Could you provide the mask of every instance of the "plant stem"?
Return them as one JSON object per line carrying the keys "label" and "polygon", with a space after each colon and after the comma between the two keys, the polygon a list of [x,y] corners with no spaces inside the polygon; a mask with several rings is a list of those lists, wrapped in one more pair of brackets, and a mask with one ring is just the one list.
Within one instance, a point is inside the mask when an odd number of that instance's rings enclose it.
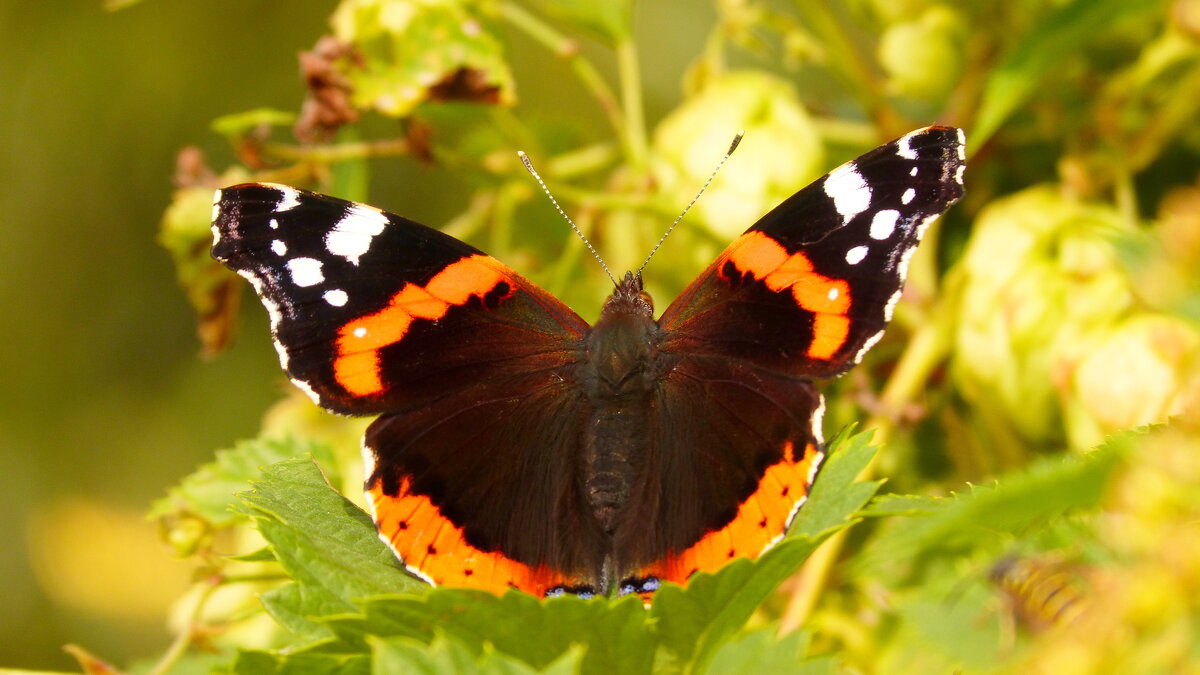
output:
{"label": "plant stem", "polygon": [[404,155],[410,152],[409,142],[404,138],[394,139],[304,146],[279,144],[268,144],[265,148],[269,153],[282,159],[307,161],[322,164],[375,157]]}
{"label": "plant stem", "polygon": [[501,14],[511,25],[520,30],[558,56],[566,60],[586,88],[595,98],[618,136],[624,136],[623,121],[620,106],[614,93],[590,61],[581,56],[575,41],[563,35],[537,17],[513,2],[502,2],[500,6]]}
{"label": "plant stem", "polygon": [[644,168],[647,157],[647,136],[641,87],[642,87],[636,45],[631,35],[620,40],[616,46],[616,51],[626,132],[625,139],[626,150],[631,165],[637,172]]}
{"label": "plant stem", "polygon": [[202,619],[203,613],[208,601],[212,596],[216,589],[222,585],[222,578],[218,575],[214,575],[204,581],[206,585],[201,592],[192,611],[188,617],[187,623],[178,633],[172,643],[162,657],[149,672],[149,675],[164,675],[170,671],[190,646]]}

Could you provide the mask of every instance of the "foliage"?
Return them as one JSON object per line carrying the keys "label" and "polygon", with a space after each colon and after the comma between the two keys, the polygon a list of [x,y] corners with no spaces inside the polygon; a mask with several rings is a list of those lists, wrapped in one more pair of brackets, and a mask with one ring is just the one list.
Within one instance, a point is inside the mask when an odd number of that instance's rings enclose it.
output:
{"label": "foliage", "polygon": [[[161,238],[197,311],[206,350],[218,352],[231,333],[242,285],[207,257],[210,190],[236,180],[274,180],[361,200],[388,181],[371,170],[382,158],[401,157],[452,169],[475,191],[443,229],[480,246],[578,307],[596,306],[606,281],[565,227],[515,225],[556,221],[515,157],[526,150],[567,210],[609,261],[634,265],[703,181],[738,128],[746,139],[650,269],[649,291],[667,298],[760,213],[840,161],[926,123],[947,123],[967,129],[967,197],[926,237],[889,335],[852,375],[828,385],[830,427],[855,421],[865,400],[882,449],[872,462],[865,435],[841,435],[790,535],[763,556],[658,592],[649,610],[636,598],[547,600],[428,587],[409,576],[376,537],[370,518],[339,492],[358,478],[351,440],[362,423],[316,417],[307,401],[290,397],[270,414],[263,437],[220,453],[152,509],[176,549],[200,561],[199,590],[184,600],[191,618],[154,673],[216,667],[219,672],[811,672],[1178,671],[1200,659],[1200,451],[1200,432],[1186,418],[1138,432],[1129,429],[1193,413],[1200,402],[1200,244],[1199,21],[1195,1],[1084,0],[968,3],[867,0],[821,3],[718,2],[716,22],[684,74],[683,96],[651,129],[640,82],[651,50],[635,43],[636,2],[343,0],[331,16],[331,33],[300,59],[309,97],[301,111],[254,110],[222,117],[213,130],[228,139],[240,162],[218,173],[201,165],[164,216]],[[512,57],[525,49],[561,60],[560,75],[591,97],[606,128],[519,107],[520,93],[548,72]]]}

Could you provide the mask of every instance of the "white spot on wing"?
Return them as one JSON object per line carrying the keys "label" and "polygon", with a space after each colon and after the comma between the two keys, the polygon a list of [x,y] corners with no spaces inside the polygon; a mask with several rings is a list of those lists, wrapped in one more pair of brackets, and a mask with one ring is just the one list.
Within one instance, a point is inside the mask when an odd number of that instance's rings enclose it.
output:
{"label": "white spot on wing", "polygon": [[914,245],[907,248],[902,254],[899,262],[897,266],[897,273],[901,286],[907,278],[907,272],[910,261],[916,250],[916,246]]}
{"label": "white spot on wing", "polygon": [[324,300],[330,305],[340,307],[345,305],[348,300],[348,295],[344,290],[338,289],[335,289],[324,292],[323,296]]}
{"label": "white spot on wing", "polygon": [[280,256],[284,256],[287,252],[287,248],[286,243],[281,240],[272,240],[271,249],[276,255]]}
{"label": "white spot on wing", "polygon": [[870,237],[876,240],[884,240],[890,237],[893,233],[900,214],[897,210],[891,209],[886,209],[878,212],[874,215],[870,227],[869,233]]}
{"label": "white spot on wing", "polygon": [[922,238],[925,232],[931,224],[935,222],[940,216],[940,214],[934,214],[926,217],[916,226],[916,234],[918,239]]}
{"label": "white spot on wing", "polygon": [[[264,291],[262,280],[248,270],[238,270],[237,273],[248,281],[254,289],[268,313],[272,335],[275,335],[282,320],[282,313],[277,303],[272,300]],[[282,343],[273,339],[273,344],[279,357],[281,368],[286,370],[289,362],[289,357]]]}
{"label": "white spot on wing", "polygon": [[832,301],[837,299],[841,293],[837,287],[831,287],[827,294],[828,299]]}
{"label": "white spot on wing", "polygon": [[824,444],[823,429],[823,418],[825,410],[825,403],[823,395],[818,395],[818,405],[813,414],[811,424],[811,433],[817,444]]}
{"label": "white spot on wing", "polygon": [[897,154],[901,157],[910,160],[917,160],[917,153],[911,146],[913,136],[918,133],[923,133],[923,130],[908,134],[897,140]]}
{"label": "white spot on wing", "polygon": [[966,141],[964,132],[961,128],[957,129],[958,151],[958,158],[961,160],[965,160],[965,145]]}
{"label": "white spot on wing", "polygon": [[271,218],[268,223],[269,227],[272,229],[279,229],[279,224],[277,218]]}
{"label": "white spot on wing", "polygon": [[274,186],[276,190],[280,193],[280,198],[274,208],[277,211],[286,211],[296,207],[300,204],[298,191],[290,187],[279,185],[281,186]]}
{"label": "white spot on wing", "polygon": [[880,330],[868,338],[864,343],[862,348],[856,354],[853,362],[856,364],[860,363],[864,355],[882,338],[884,331]]}
{"label": "white spot on wing", "polygon": [[363,205],[355,204],[350,207],[345,215],[325,237],[325,248],[332,254],[340,256],[357,265],[361,256],[369,250],[373,238],[382,232],[388,222],[387,217],[379,210]]}
{"label": "white spot on wing", "polygon": [[291,381],[294,385],[308,396],[312,401],[318,405],[321,405],[321,401],[319,396],[311,386],[310,384],[303,380],[292,378]]}
{"label": "white spot on wing", "polygon": [[214,192],[211,219],[214,223],[218,218],[220,211],[220,203],[222,196],[222,190],[218,189]]}
{"label": "white spot on wing", "polygon": [[955,176],[955,181],[962,186],[964,178],[965,165],[959,165],[956,169]]}
{"label": "white spot on wing", "polygon": [[871,189],[852,161],[834,170],[826,177],[823,187],[825,192],[834,202],[835,208],[842,217],[844,222],[867,209],[870,205]]}
{"label": "white spot on wing", "polygon": [[899,289],[890,296],[884,307],[884,318],[885,322],[890,322],[893,316],[895,306],[897,305],[902,295],[902,290]]}
{"label": "white spot on wing", "polygon": [[914,166],[910,171],[909,174],[912,178],[913,177],[917,176],[918,172],[918,168]]}
{"label": "white spot on wing", "polygon": [[288,261],[287,266],[292,282],[298,287],[310,287],[321,283],[325,280],[322,270],[322,263],[316,259],[304,257],[298,257]]}
{"label": "white spot on wing", "polygon": [[353,335],[358,338],[362,338],[366,335],[368,331],[365,327],[359,326],[353,331]]}
{"label": "white spot on wing", "polygon": [[846,262],[852,265],[855,265],[861,262],[866,256],[868,252],[868,246],[856,246],[847,251],[845,258]]}
{"label": "white spot on wing", "polygon": [[915,189],[911,188],[906,189],[901,198],[902,204],[906,205],[910,203],[915,197]]}

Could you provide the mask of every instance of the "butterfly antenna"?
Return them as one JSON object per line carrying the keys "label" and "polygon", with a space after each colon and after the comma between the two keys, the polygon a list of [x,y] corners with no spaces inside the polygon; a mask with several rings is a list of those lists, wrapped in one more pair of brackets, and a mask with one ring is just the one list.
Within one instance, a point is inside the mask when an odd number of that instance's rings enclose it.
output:
{"label": "butterfly antenna", "polygon": [[557,210],[583,242],[596,259],[601,267],[616,287],[619,285],[614,276],[599,254],[579,228],[560,206],[538,173],[534,168],[531,161],[523,151],[518,151],[518,155],[525,167],[534,178]]}
{"label": "butterfly antenna", "polygon": [[695,196],[668,228],[652,249],[647,257],[637,271],[639,278],[642,271],[648,264],[653,256],[684,216],[698,200],[715,177],[718,172],[736,149],[744,136],[744,130],[738,132],[730,144],[729,148]]}

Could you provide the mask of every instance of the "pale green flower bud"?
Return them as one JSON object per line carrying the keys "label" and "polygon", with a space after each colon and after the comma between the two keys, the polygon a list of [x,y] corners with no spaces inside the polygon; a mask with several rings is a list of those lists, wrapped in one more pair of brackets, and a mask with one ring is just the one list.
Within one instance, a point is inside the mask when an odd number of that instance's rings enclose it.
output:
{"label": "pale green flower bud", "polygon": [[745,130],[745,139],[688,217],[702,223],[724,241],[735,237],[784,199],[826,170],[821,138],[790,83],[762,72],[743,71],[717,76],[663,120],[655,131],[653,143],[655,154],[653,169],[662,193],[681,205],[687,204],[708,177],[737,131]]}
{"label": "pale green flower bud", "polygon": [[1092,344],[1076,364],[1066,393],[1067,427],[1071,443],[1077,447],[1089,447],[1100,443],[1107,434],[1151,423],[1165,422],[1171,416],[1180,414],[1200,401],[1200,333],[1194,325],[1173,317],[1148,313],[1133,316]]}
{"label": "pale green flower bud", "polygon": [[879,43],[877,56],[888,77],[888,89],[892,94],[917,99],[941,99],[955,87],[962,72],[965,28],[962,16],[950,7],[938,5],[929,8],[916,20],[893,24],[883,34]]}
{"label": "pale green flower bud", "polygon": [[965,397],[1000,414],[1022,436],[1031,440],[1052,440],[1061,434],[1060,390],[1069,373],[1073,353],[1123,317],[1131,303],[1131,292],[1107,233],[1119,222],[1116,212],[1067,200],[1051,187],[1037,187],[995,202],[980,213],[974,233],[960,266],[964,274],[953,368],[954,376]]}

